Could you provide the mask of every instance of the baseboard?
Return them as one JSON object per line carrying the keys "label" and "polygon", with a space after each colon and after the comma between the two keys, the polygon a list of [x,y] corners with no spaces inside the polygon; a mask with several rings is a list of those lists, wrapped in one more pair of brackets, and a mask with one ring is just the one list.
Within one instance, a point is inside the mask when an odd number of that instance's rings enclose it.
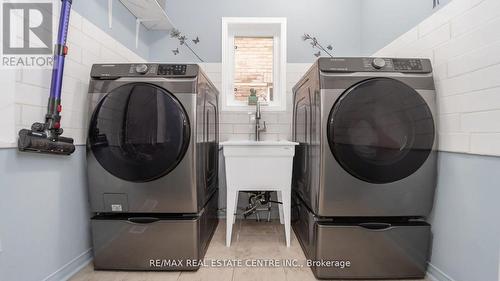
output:
{"label": "baseboard", "polygon": [[449,276],[441,270],[435,266],[429,263],[428,266],[427,274],[427,278],[431,281],[455,281],[454,279]]}
{"label": "baseboard", "polygon": [[70,261],[59,269],[42,280],[45,281],[65,281],[69,279],[79,271],[83,268],[89,264],[92,259],[92,249],[90,248],[81,254],[77,257]]}

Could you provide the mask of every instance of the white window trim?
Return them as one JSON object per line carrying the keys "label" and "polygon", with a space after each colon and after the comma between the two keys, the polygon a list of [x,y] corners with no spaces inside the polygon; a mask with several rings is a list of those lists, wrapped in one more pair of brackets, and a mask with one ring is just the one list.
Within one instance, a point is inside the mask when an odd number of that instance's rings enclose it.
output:
{"label": "white window trim", "polygon": [[[229,97],[234,94],[233,80],[234,72],[234,32],[239,36],[270,36],[274,37],[274,54],[278,54],[273,56],[274,61],[273,70],[273,92],[277,102],[272,105],[262,107],[262,111],[286,111],[286,18],[262,17],[222,17],[222,87],[221,91],[222,95],[222,111],[251,111],[255,109],[255,106],[241,105],[236,105],[230,104]],[[267,31],[263,29],[252,31],[252,26],[259,27],[264,27],[268,26],[273,27]]]}

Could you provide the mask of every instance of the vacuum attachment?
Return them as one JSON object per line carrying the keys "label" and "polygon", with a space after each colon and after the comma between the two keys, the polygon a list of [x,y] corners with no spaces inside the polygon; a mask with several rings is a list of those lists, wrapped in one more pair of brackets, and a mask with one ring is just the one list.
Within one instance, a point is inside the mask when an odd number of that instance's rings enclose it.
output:
{"label": "vacuum attachment", "polygon": [[[45,153],[49,154],[68,155],[72,154],[75,150],[72,138],[62,137],[57,135],[51,136],[46,133],[43,129],[45,124],[36,123],[32,125],[31,130],[23,129],[19,131],[18,148],[21,151],[26,152]],[[62,128],[61,130],[57,133],[62,133]]]}

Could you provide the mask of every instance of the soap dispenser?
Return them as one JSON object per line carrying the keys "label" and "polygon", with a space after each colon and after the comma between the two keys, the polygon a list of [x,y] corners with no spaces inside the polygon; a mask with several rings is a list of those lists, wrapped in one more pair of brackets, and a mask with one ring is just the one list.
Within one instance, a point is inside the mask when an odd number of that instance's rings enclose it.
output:
{"label": "soap dispenser", "polygon": [[256,105],[258,100],[258,98],[256,94],[256,90],[253,88],[251,88],[250,91],[250,95],[248,97],[248,105]]}

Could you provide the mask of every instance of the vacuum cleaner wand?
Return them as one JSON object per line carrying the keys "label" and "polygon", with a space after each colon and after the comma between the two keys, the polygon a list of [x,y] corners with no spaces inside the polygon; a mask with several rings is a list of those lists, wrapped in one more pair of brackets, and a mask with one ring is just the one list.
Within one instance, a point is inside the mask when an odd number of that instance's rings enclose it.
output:
{"label": "vacuum cleaner wand", "polygon": [[61,136],[63,130],[61,127],[61,117],[60,113],[62,109],[61,102],[61,94],[64,66],[65,59],[68,49],[66,45],[66,40],[69,26],[69,22],[72,0],[62,0],[57,40],[54,51],[54,63],[53,67],[49,99],[48,100],[47,112],[44,123],[33,123],[31,130],[23,129],[19,131],[18,149],[21,151],[57,154],[69,155],[75,151],[75,147],[73,143],[73,139]]}

